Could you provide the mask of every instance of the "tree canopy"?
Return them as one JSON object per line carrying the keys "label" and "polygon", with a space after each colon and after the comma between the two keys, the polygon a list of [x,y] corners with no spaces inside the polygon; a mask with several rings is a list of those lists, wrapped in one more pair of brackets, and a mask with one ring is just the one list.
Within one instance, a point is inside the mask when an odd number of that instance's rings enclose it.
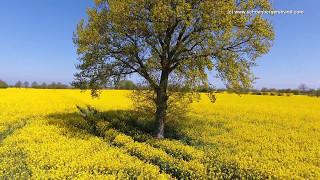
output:
{"label": "tree canopy", "polygon": [[23,85],[21,81],[17,81],[15,85],[13,86],[17,88],[21,88]]}
{"label": "tree canopy", "polygon": [[7,83],[4,81],[0,80],[0,89],[4,88],[8,88],[9,87]]}
{"label": "tree canopy", "polygon": [[250,68],[255,65],[257,58],[263,54],[267,53],[272,44],[274,37],[273,29],[270,23],[260,15],[245,13],[231,13],[229,11],[270,10],[271,6],[268,0],[219,0],[215,1],[209,0],[95,0],[95,7],[88,10],[88,21],[82,20],[79,24],[73,40],[78,48],[80,63],[78,67],[79,71],[75,76],[74,85],[85,89],[90,88],[95,96],[98,89],[102,88],[134,73],[140,75],[157,95],[155,102],[157,106],[156,119],[164,119],[166,109],[168,87],[175,85],[186,87],[192,91],[196,87],[208,85],[208,72],[212,71],[230,88],[234,89],[249,88],[255,79]]}
{"label": "tree canopy", "polygon": [[115,88],[119,89],[123,89],[132,90],[137,88],[137,86],[133,81],[129,80],[123,80],[119,81],[116,85]]}

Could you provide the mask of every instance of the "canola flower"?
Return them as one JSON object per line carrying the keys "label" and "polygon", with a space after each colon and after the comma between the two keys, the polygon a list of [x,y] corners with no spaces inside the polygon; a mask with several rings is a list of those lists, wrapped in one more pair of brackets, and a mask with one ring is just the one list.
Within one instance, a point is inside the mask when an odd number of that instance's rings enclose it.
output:
{"label": "canola flower", "polygon": [[320,99],[303,96],[267,96],[224,94],[217,94],[217,102],[213,104],[204,96],[200,102],[193,103],[190,111],[188,120],[178,122],[179,128],[185,139],[175,140],[170,139],[156,140],[148,136],[141,138],[140,134],[129,135],[109,127],[107,122],[99,121],[99,129],[102,133],[99,137],[89,133],[80,127],[86,126],[85,122],[77,112],[76,105],[82,106],[91,105],[100,111],[121,110],[132,110],[132,102],[126,97],[131,91],[117,91],[105,90],[99,99],[91,99],[89,92],[82,93],[78,90],[45,90],[23,89],[0,90],[0,179],[117,179],[135,178],[140,179],[214,179],[243,178],[266,179],[264,178],[300,179],[320,179]]}

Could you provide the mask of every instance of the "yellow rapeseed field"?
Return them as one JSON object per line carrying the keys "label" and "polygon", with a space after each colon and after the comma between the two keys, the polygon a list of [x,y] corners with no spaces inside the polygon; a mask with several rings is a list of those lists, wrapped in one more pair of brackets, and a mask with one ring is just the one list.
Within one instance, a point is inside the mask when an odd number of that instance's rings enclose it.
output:
{"label": "yellow rapeseed field", "polygon": [[[213,105],[204,95],[200,102],[194,102],[188,114],[188,120],[177,122],[175,129],[179,135],[179,139],[170,139],[158,140],[154,139],[147,134],[142,134],[137,130],[124,131],[123,119],[127,117],[126,112],[130,112],[132,105],[131,101],[127,98],[130,91],[122,91],[108,90],[104,91],[99,99],[92,99],[89,92],[82,93],[78,90],[46,90],[24,89],[8,89],[0,91],[0,179],[115,179],[119,178],[158,179],[219,179],[242,178],[264,179],[268,178],[297,179],[305,178],[310,179],[320,179],[320,98],[316,98],[304,96],[265,96],[228,94],[224,93],[217,94],[217,101]],[[96,108],[99,112],[113,112],[114,122],[101,120],[98,121],[99,135],[94,135],[86,130],[86,121],[79,115],[76,105],[83,107],[90,105]]]}

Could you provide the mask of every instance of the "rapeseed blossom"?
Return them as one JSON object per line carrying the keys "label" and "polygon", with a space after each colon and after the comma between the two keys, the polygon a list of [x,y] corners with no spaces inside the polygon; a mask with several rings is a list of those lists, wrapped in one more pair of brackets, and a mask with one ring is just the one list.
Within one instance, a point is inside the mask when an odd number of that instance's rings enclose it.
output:
{"label": "rapeseed blossom", "polygon": [[0,90],[0,178],[30,179],[64,179],[68,178],[81,179],[115,179],[119,178],[156,179],[167,179],[182,178],[186,179],[249,178],[288,178],[297,179],[301,178],[320,179],[320,99],[303,96],[266,96],[226,94],[222,93],[217,94],[217,101],[213,105],[204,95],[201,101],[192,103],[188,119],[177,123],[180,133],[184,138],[177,140],[169,139],[157,140],[146,135],[144,139],[135,134],[129,135],[116,129],[110,128],[108,122],[99,121],[98,125],[102,133],[98,136],[89,133],[83,129],[79,128],[85,126],[85,122],[77,112],[76,105],[82,106],[91,105],[100,111],[123,110],[132,110],[132,103],[128,97],[129,91],[115,91],[109,90],[103,91],[101,97],[93,100],[88,92],[82,93],[78,90],[45,90],[23,89]]}

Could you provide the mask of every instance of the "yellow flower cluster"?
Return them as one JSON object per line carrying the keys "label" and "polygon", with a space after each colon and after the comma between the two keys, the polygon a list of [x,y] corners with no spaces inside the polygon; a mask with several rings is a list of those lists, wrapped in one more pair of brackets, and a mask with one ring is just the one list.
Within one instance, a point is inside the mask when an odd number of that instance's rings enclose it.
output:
{"label": "yellow flower cluster", "polygon": [[160,169],[172,175],[177,178],[181,179],[185,178],[190,179],[196,179],[205,178],[205,166],[196,160],[186,161],[171,156],[164,151],[160,149],[154,148],[150,145],[146,143],[135,142],[130,136],[126,136],[121,134],[115,137],[113,143],[120,147],[124,149],[130,154],[139,158],[147,162],[152,163],[160,167]]}
{"label": "yellow flower cluster", "polygon": [[144,162],[135,157],[130,156],[119,149],[111,146],[98,138],[77,132],[71,132],[53,125],[48,125],[45,119],[35,119],[23,128],[18,130],[14,134],[7,138],[0,148],[0,155],[1,159],[0,168],[0,173],[2,178],[28,178],[41,179],[45,178],[56,179],[68,179],[73,178],[80,179],[95,178],[93,179],[120,178],[149,178],[153,179],[158,178],[168,178],[169,176],[161,173],[158,167]]}
{"label": "yellow flower cluster", "polygon": [[243,178],[260,179],[271,178],[294,179],[320,179],[320,99],[303,96],[267,96],[224,94],[217,94],[217,101],[213,104],[203,95],[201,102],[193,102],[188,120],[178,122],[180,134],[184,137],[180,140],[165,139],[161,140],[154,139],[147,135],[141,136],[141,134],[132,135],[110,128],[108,122],[102,121],[97,122],[101,136],[94,135],[82,128],[86,123],[77,112],[76,105],[82,106],[91,105],[100,111],[123,110],[130,110],[132,106],[131,101],[127,98],[130,91],[104,91],[99,99],[91,99],[89,92],[81,93],[77,90],[45,90],[23,89],[0,90],[0,179],[119,179],[135,178],[140,179],[209,179]]}
{"label": "yellow flower cluster", "polygon": [[267,177],[272,177],[288,179],[289,178],[298,179],[302,177],[310,179],[320,179],[320,99],[304,96],[265,96],[225,94],[218,94],[216,103],[212,104],[204,97],[201,102],[193,104],[193,111],[190,115],[194,121],[182,122],[184,127],[184,133],[206,146],[215,148],[215,153],[219,152],[217,158],[221,161],[234,162],[243,170],[262,174]]}

